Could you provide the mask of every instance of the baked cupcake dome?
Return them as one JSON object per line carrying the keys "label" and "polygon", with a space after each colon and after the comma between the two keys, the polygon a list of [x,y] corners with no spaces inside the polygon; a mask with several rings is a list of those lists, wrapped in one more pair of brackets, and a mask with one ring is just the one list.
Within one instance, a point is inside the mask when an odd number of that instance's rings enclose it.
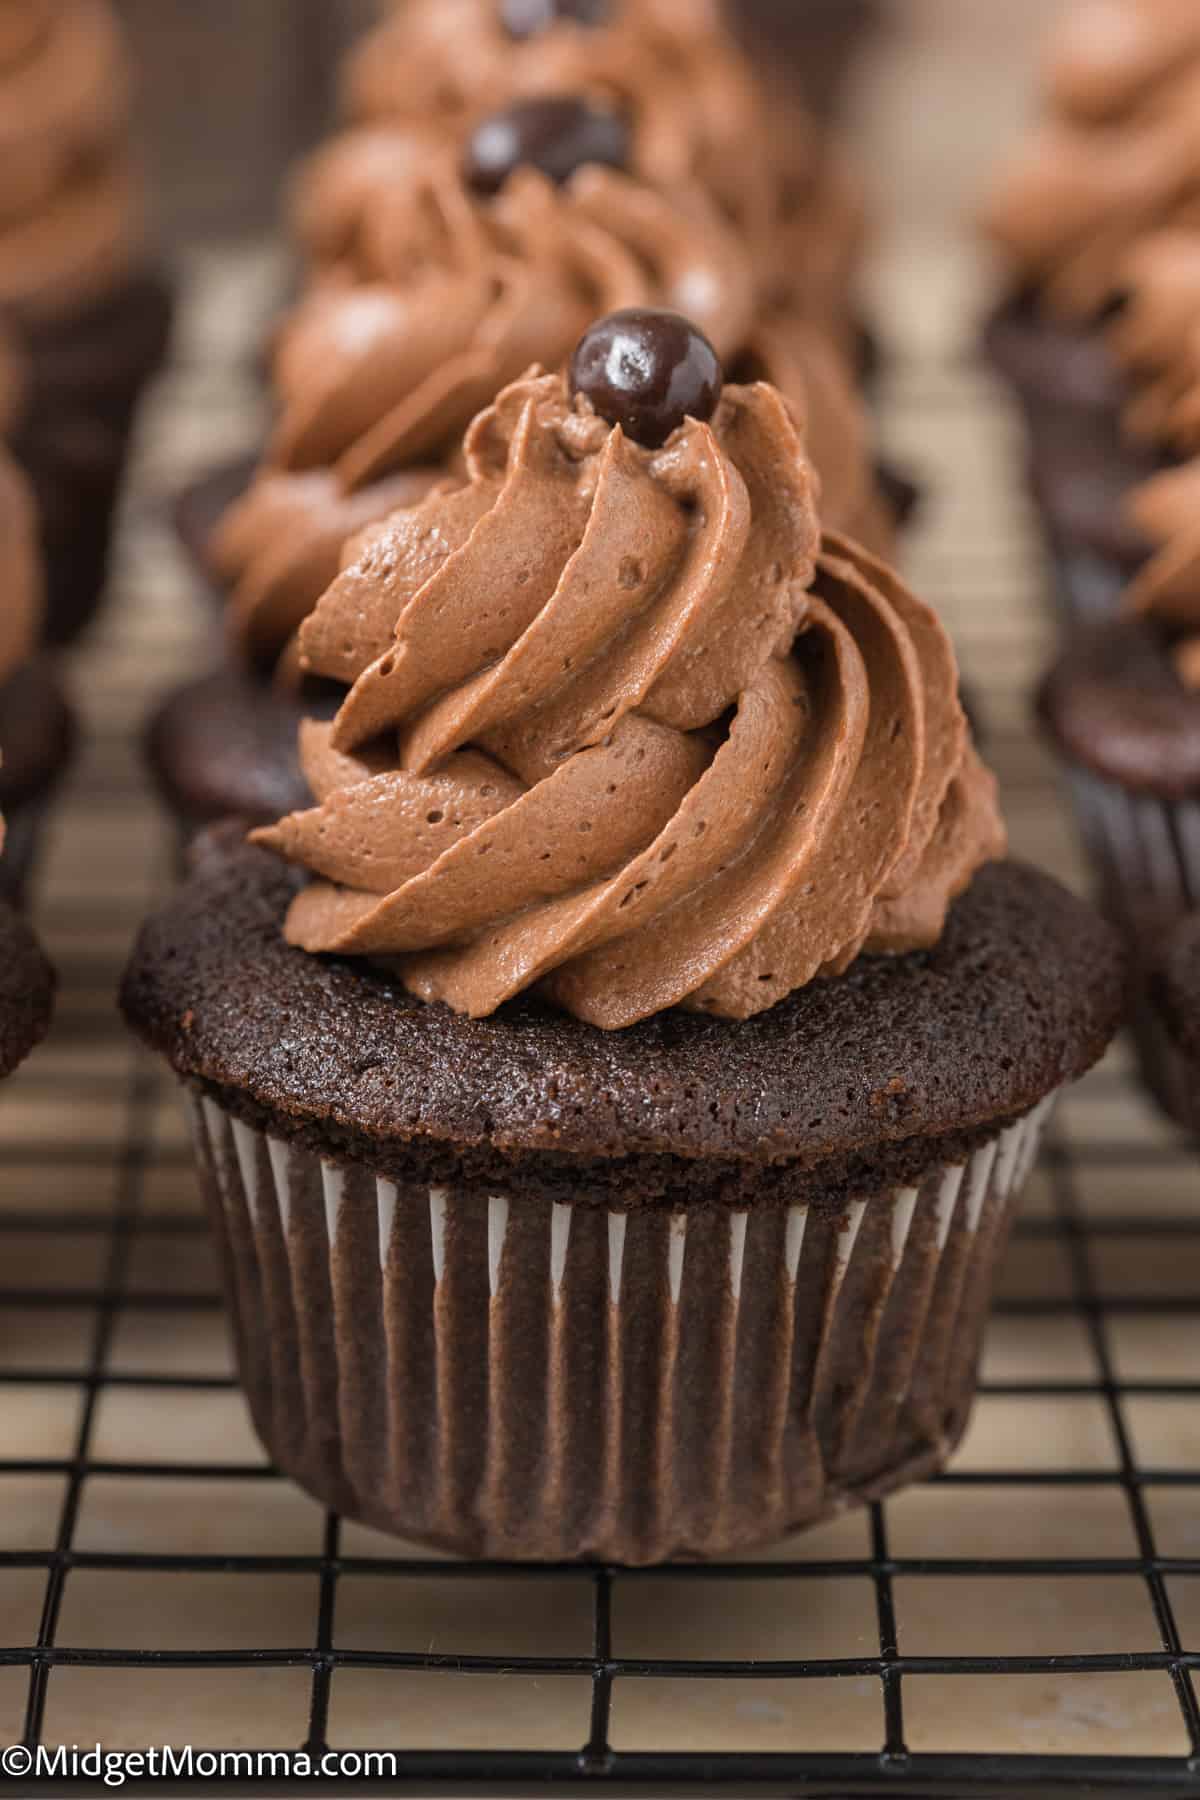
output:
{"label": "baked cupcake dome", "polygon": [[580,355],[574,377],[528,376],[474,424],[466,446],[466,480],[371,534],[302,633],[308,664],[340,676],[345,699],[332,725],[306,731],[319,806],[263,837],[317,874],[315,883],[229,832],[199,845],[192,880],[144,931],[123,985],[125,1016],[181,1077],[193,1110],[200,1171],[228,1271],[243,1380],[258,1427],[280,1467],[348,1515],[469,1555],[647,1561],[720,1554],[804,1524],[938,1467],[965,1426],[992,1275],[1050,1099],[1103,1052],[1121,1010],[1122,960],[1109,929],[1049,880],[1004,863],[990,782],[969,747],[950,648],[933,614],[853,545],[819,543],[814,480],[789,413],[769,387],[713,389],[709,355],[680,321],[642,314],[597,327],[611,354]]}

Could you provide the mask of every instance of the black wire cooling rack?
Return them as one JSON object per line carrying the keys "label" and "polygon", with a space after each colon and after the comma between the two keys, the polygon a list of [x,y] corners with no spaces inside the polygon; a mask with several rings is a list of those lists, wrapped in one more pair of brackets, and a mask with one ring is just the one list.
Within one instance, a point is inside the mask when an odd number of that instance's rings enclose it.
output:
{"label": "black wire cooling rack", "polygon": [[[285,1485],[267,1466],[238,1460],[124,1460],[106,1451],[100,1414],[125,1389],[185,1414],[204,1396],[231,1393],[231,1375],[129,1369],[112,1352],[131,1315],[154,1322],[164,1351],[176,1321],[219,1307],[207,1285],[139,1280],[138,1268],[193,1269],[204,1262],[204,1223],[198,1213],[156,1211],[152,1190],[165,1174],[186,1180],[183,1142],[160,1138],[167,1097],[157,1072],[140,1063],[127,1083],[115,1072],[98,1098],[124,1096],[120,1144],[21,1142],[0,1152],[0,1314],[7,1328],[0,1408],[12,1420],[12,1400],[78,1396],[75,1437],[63,1455],[35,1455],[10,1427],[0,1434],[0,1485],[59,1481],[59,1505],[45,1508],[43,1541],[21,1549],[0,1543],[0,1586],[15,1577],[39,1589],[37,1625],[29,1640],[0,1648],[0,1680],[26,1683],[20,1731],[25,1745],[82,1741],[58,1686],[82,1670],[102,1671],[111,1706],[113,1748],[123,1748],[119,1719],[141,1710],[144,1732],[172,1682],[162,1716],[176,1720],[190,1692],[200,1719],[215,1722],[201,1685],[217,1671],[236,1681],[283,1669],[305,1687],[305,1716],[290,1743],[241,1733],[231,1750],[356,1749],[339,1727],[339,1687],[352,1672],[432,1681],[442,1708],[472,1707],[472,1677],[538,1682],[539,1708],[553,1717],[564,1682],[591,1684],[577,1742],[555,1748],[472,1749],[439,1742],[432,1707],[395,1706],[397,1779],[324,1785],[325,1792],[522,1793],[596,1789],[632,1793],[895,1795],[1091,1792],[1200,1794],[1200,1713],[1192,1681],[1200,1660],[1200,1606],[1178,1604],[1188,1578],[1200,1578],[1200,1535],[1190,1554],[1163,1554],[1155,1527],[1156,1498],[1180,1490],[1200,1519],[1200,1459],[1164,1466],[1138,1453],[1129,1407],[1164,1402],[1200,1405],[1200,1379],[1121,1379],[1111,1335],[1133,1316],[1174,1333],[1200,1323],[1200,1294],[1186,1279],[1200,1252],[1200,1209],[1155,1208],[1159,1189],[1200,1196],[1200,1161],[1185,1145],[1116,1136],[1081,1143],[1079,1129],[1055,1128],[1042,1159],[1043,1204],[1020,1226],[999,1318],[1011,1340],[1070,1329],[1092,1365],[1087,1375],[984,1380],[982,1405],[1100,1408],[1113,1446],[1102,1467],[1033,1459],[952,1468],[931,1490],[948,1511],[975,1490],[1012,1492],[1015,1550],[1021,1509],[1048,1491],[1105,1490],[1128,1518],[1128,1554],[1095,1554],[1082,1524],[1077,1555],[901,1554],[892,1537],[892,1501],[869,1511],[867,1555],[673,1569],[670,1602],[709,1626],[718,1645],[731,1584],[764,1583],[801,1620],[816,1582],[869,1582],[875,1619],[866,1654],[777,1660],[721,1655],[702,1660],[628,1654],[617,1623],[624,1597],[663,1574],[476,1566],[391,1553],[355,1554],[337,1517],[328,1517],[311,1555],[95,1550],[80,1541],[80,1518],[96,1484],[249,1483],[257,1498]],[[1079,1593],[1115,1577],[1141,1586],[1154,1624],[1142,1647],[1067,1654],[918,1654],[907,1640],[901,1588],[936,1577],[946,1617],[987,1604],[988,1584],[1020,1581]],[[351,1583],[384,1594],[401,1643],[407,1596],[480,1581],[510,1585],[515,1612],[540,1582],[586,1590],[588,1642],[576,1654],[462,1654],[451,1640],[434,1648],[355,1648],[345,1642],[339,1614]],[[1068,1753],[929,1752],[931,1683],[948,1712],[964,1679],[1003,1716],[1032,1679],[1078,1696],[1105,1675],[1156,1695],[1139,1755]],[[645,1682],[672,1683],[683,1717],[705,1683],[740,1684],[753,1720],[757,1688],[801,1711],[847,1682],[876,1721],[847,1748],[767,1753],[687,1747],[688,1732],[623,1746],[620,1695]],[[181,1576],[221,1576],[238,1647],[214,1647],[200,1629],[188,1645],[186,1612],[169,1649],[122,1647],[71,1605],[72,1586],[102,1577],[145,1589]],[[37,1318],[87,1317],[87,1347],[77,1364],[36,1367]],[[286,1643],[261,1599],[263,1581],[305,1584],[311,1631]],[[1124,1077],[1102,1072],[1091,1084],[1086,1119],[1118,1117],[1130,1091]],[[60,1183],[74,1169],[58,1206],[12,1204],[17,1179],[37,1195],[46,1170]],[[1096,1214],[1085,1202],[1099,1171],[1109,1193],[1123,1185],[1128,1205]],[[88,1186],[109,1167],[117,1179],[112,1198],[97,1210]],[[23,1087],[27,1103],[59,1078],[34,1066]],[[95,1279],[64,1284],[85,1245]],[[238,1607],[238,1583],[253,1584],[253,1633]],[[1062,1269],[1062,1291],[1046,1291],[1045,1268]],[[1153,1300],[1145,1288],[1145,1255],[1156,1259]],[[1088,1701],[1075,1699],[1067,1715],[1087,1725]],[[1129,1245],[1129,1282],[1117,1280]]]}

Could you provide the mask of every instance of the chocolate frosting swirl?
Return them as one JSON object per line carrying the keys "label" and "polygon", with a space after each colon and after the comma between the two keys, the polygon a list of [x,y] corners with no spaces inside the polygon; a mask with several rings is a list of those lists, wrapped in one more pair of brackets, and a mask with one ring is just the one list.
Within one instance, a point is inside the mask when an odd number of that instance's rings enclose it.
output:
{"label": "chocolate frosting swirl", "polygon": [[985,213],[985,227],[1021,280],[1036,290],[1048,308],[1070,318],[1095,317],[1120,288],[1122,267],[1131,247],[1159,227],[1200,223],[1200,30],[1192,0],[1097,0],[1076,10],[1062,37],[1052,43],[1046,79],[1050,110],[1007,172]]}
{"label": "chocolate frosting swirl", "polygon": [[727,387],[711,426],[688,419],[660,451],[644,450],[568,395],[562,378],[531,371],[473,423],[465,444],[467,480],[390,519],[332,587],[300,634],[305,667],[350,687],[333,725],[306,724],[301,756],[318,805],[257,836],[317,877],[294,902],[287,935],[304,949],[386,959],[413,993],[481,1017],[535,984],[575,1017],[612,1030],[676,1005],[744,1019],[817,977],[841,972],[863,951],[898,952],[936,941],[949,903],[1003,844],[991,779],[970,749],[950,645],[934,615],[863,551],[835,537],[820,545],[813,476],[787,406],[769,386]]}
{"label": "chocolate frosting swirl", "polygon": [[[349,238],[331,224],[318,233],[336,252],[336,270],[299,306],[280,336],[275,375],[282,410],[265,471],[219,527],[211,553],[216,572],[234,590],[230,618],[235,638],[256,660],[273,661],[336,575],[344,542],[362,527],[415,500],[444,474],[472,417],[535,360],[562,363],[593,319],[624,306],[657,305],[684,312],[702,326],[733,375],[773,381],[796,409],[823,478],[825,519],[885,550],[893,529],[875,485],[866,418],[841,355],[817,326],[783,314],[759,325],[752,288],[730,231],[701,199],[678,206],[623,173],[586,167],[561,189],[532,169],[520,169],[495,199],[477,196],[463,182],[459,153],[418,134],[406,136],[406,178],[380,190]],[[362,149],[350,139],[334,153],[333,168]]]}
{"label": "chocolate frosting swirl", "polygon": [[[842,153],[795,108],[782,120],[772,114],[745,58],[724,29],[714,0],[611,0],[603,24],[589,27],[564,18],[517,42],[506,32],[498,0],[409,0],[364,41],[347,66],[344,99],[352,117],[378,125],[441,130],[458,143],[477,122],[518,100],[537,95],[581,94],[617,109],[632,128],[631,174],[660,192],[678,195],[697,188],[714,203],[748,249],[766,304],[799,306],[829,323],[844,320],[862,246],[864,209],[861,188]],[[376,135],[372,152],[380,169],[390,156]],[[311,204],[302,183],[299,216],[307,221]],[[324,184],[329,165],[320,162],[315,179]]]}
{"label": "chocolate frosting swirl", "polygon": [[0,304],[35,316],[63,311],[104,291],[124,273],[140,247],[141,197],[127,142],[130,105],[130,75],[115,17],[105,0],[5,0],[0,32]]}

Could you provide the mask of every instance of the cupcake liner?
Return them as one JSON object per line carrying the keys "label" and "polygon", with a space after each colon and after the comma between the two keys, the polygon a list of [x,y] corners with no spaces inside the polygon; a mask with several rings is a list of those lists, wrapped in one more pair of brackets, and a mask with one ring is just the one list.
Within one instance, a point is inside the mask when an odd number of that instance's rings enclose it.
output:
{"label": "cupcake liner", "polygon": [[404,1190],[359,1165],[343,1166],[256,1130],[188,1086],[199,1167],[223,1260],[243,1385],[260,1435],[277,1465],[326,1504],[365,1523],[462,1554],[508,1560],[604,1560],[634,1564],[725,1554],[778,1536],[930,1473],[945,1461],[967,1425],[992,1278],[1053,1099],[961,1163],[932,1171],[918,1188],[775,1210],[622,1211],[433,1188]]}
{"label": "cupcake liner", "polygon": [[1152,966],[1167,931],[1200,905],[1200,796],[1174,800],[1126,789],[1076,765],[1069,770],[1069,786],[1081,834],[1097,880],[1100,904],[1130,945],[1133,989],[1130,1022],[1145,1085],[1170,1117],[1190,1127],[1194,1120],[1193,1081],[1186,1064],[1168,1036],[1148,990]]}

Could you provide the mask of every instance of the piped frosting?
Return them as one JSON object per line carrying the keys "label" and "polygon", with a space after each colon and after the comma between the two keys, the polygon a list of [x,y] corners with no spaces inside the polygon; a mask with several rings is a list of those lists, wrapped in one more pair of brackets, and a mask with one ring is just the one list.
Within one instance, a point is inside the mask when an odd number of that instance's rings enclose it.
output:
{"label": "piped frosting", "polygon": [[843,971],[861,952],[902,952],[936,942],[949,904],[1004,844],[992,780],[970,746],[952,650],[935,616],[862,549],[819,532],[814,476],[787,406],[769,386],[727,387],[711,425],[688,419],[659,452],[643,449],[567,393],[563,378],[532,371],[474,422],[465,445],[466,477],[371,532],[300,633],[305,669],[348,687],[333,724],[304,726],[301,758],[317,804],[258,836],[315,877],[293,905],[287,935],[303,949],[383,959],[415,994],[479,1017],[532,987],[581,1020],[614,1030],[675,1005],[746,1019],[814,979]]}

